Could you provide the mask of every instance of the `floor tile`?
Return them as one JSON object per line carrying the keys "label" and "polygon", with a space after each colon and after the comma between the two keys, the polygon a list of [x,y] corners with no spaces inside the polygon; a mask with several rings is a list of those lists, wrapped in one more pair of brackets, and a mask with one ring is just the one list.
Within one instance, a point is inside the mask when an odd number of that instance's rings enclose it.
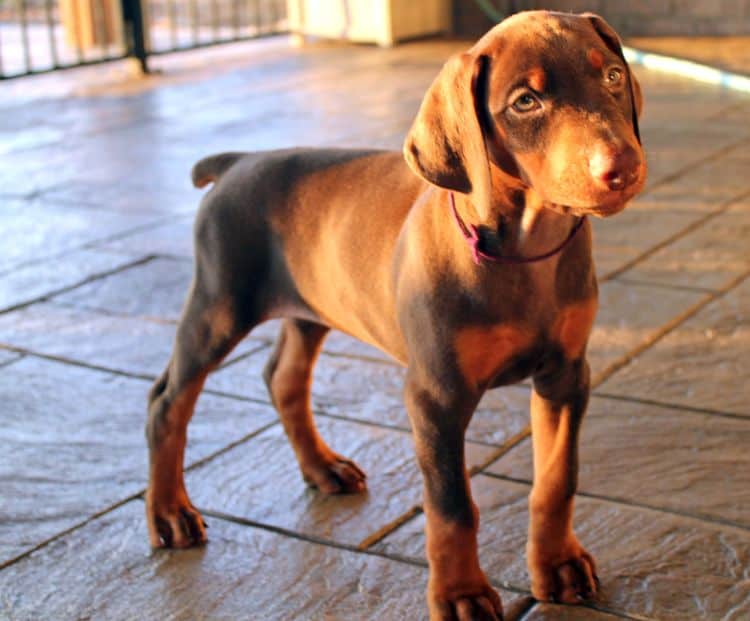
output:
{"label": "floor tile", "polygon": [[20,359],[21,359],[22,355],[12,351],[0,349],[0,366],[4,366],[12,363]]}
{"label": "floor tile", "polygon": [[143,255],[162,255],[192,259],[193,255],[193,215],[184,215],[179,217],[175,217],[165,224],[161,224],[150,227],[97,244],[96,247],[111,251],[128,254],[135,253]]}
{"label": "floor tile", "polygon": [[[750,440],[750,421],[689,412],[664,407],[597,397],[592,397],[580,438],[579,491],[618,499],[631,503],[657,507],[715,520],[732,522],[750,529],[750,455],[747,450]],[[491,472],[531,482],[533,475],[531,442],[527,439],[487,469]]]}
{"label": "floor tile", "polygon": [[[662,199],[679,198],[688,196],[717,206],[724,202],[750,190],[750,179],[746,177],[747,163],[733,156],[747,150],[749,146],[747,124],[739,132],[735,131],[730,141],[725,141],[723,137],[716,142],[711,142],[704,134],[701,145],[691,144],[684,144],[683,153],[689,153],[691,161],[695,154],[701,154],[710,149],[714,152],[726,149],[726,152],[696,167],[672,182],[653,189],[650,195]],[[672,145],[665,146],[664,154],[674,153]],[[684,155],[675,161],[686,163]],[[738,144],[744,138],[747,142]]]}
{"label": "floor tile", "polygon": [[55,302],[63,305],[126,315],[148,317],[172,321],[178,320],[189,289],[193,273],[192,261],[167,258],[157,258],[104,278],[97,280],[55,297]]}
{"label": "floor tile", "polygon": [[734,278],[750,269],[750,253],[747,249],[750,238],[750,202],[731,206],[724,214],[710,220],[696,230],[659,251],[623,274],[623,278],[672,286],[701,287],[714,290],[719,289]]}
{"label": "floor tile", "polygon": [[[145,487],[147,472],[147,452],[144,434],[148,382],[29,357],[1,369],[0,392],[5,399],[0,415],[0,532],[0,563],[31,547]],[[189,434],[187,462],[191,463],[218,450],[277,419],[270,408],[229,399],[205,395],[200,401]]]}
{"label": "floor tile", "polygon": [[528,615],[524,617],[524,621],[617,621],[623,618],[620,616],[581,606],[560,605],[544,603],[545,604],[537,604]]}
{"label": "floor tile", "polygon": [[[602,586],[595,605],[605,610],[664,621],[697,621],[705,619],[723,619],[738,621],[750,616],[750,583],[747,579],[747,568],[750,561],[750,532],[732,527],[712,525],[696,520],[609,502],[578,497],[575,521],[578,537],[596,559]],[[490,579],[528,588],[524,554],[527,523],[527,504],[528,486],[494,479],[478,474],[471,480],[475,500],[479,506],[481,517],[479,538],[481,561]],[[424,517],[420,516],[399,529],[377,547],[384,551],[398,551],[408,557],[422,558],[424,541],[422,533]]]}
{"label": "floor tile", "polygon": [[367,359],[374,359],[396,365],[400,364],[396,360],[380,350],[348,335],[333,329],[328,335],[325,340],[323,346],[324,351],[333,354],[346,355],[356,357],[361,357]]}
{"label": "floor tile", "polygon": [[[409,423],[403,400],[403,380],[405,371],[399,366],[323,354],[319,359],[315,369],[312,390],[313,407],[317,410],[338,416],[408,429]],[[524,429],[528,423],[529,391],[523,387],[505,387],[488,392],[480,403],[467,432],[468,439],[500,445]],[[207,379],[206,388],[229,394],[268,401],[268,393],[262,378],[262,370],[270,353],[262,351],[219,370]]]}
{"label": "floor tile", "polygon": [[599,388],[602,393],[653,400],[663,403],[728,412],[746,416],[750,416],[750,404],[741,378],[747,377],[747,370],[750,366],[750,280],[745,280],[740,286],[712,303],[619,371]]}
{"label": "floor tile", "polygon": [[[51,204],[39,201],[3,200],[0,204],[0,215],[3,220],[3,236],[13,242],[3,244],[0,248],[0,275],[19,265],[32,261],[36,262],[45,258],[59,256],[64,253],[98,240],[102,240],[119,233],[145,226],[159,219],[155,215],[119,214],[110,213],[97,215],[88,210],[67,205]],[[92,227],[92,214],[97,224]]]}
{"label": "floor tile", "polygon": [[620,359],[655,335],[665,324],[703,298],[705,294],[699,292],[678,290],[646,285],[608,281],[599,286],[599,309],[590,338],[588,350],[588,358],[593,378],[606,369],[607,366]]}
{"label": "floor tile", "polygon": [[623,267],[627,263],[635,259],[654,246],[664,241],[704,215],[700,212],[687,210],[681,205],[673,207],[669,204],[659,204],[655,202],[637,199],[622,212],[610,218],[592,218],[593,234],[593,254],[598,277],[603,280],[613,271]]}
{"label": "floor tile", "polygon": [[142,503],[134,500],[0,572],[0,589],[3,594],[0,610],[10,618],[21,621],[48,618],[105,619],[116,621],[151,619],[189,620],[196,619],[357,619],[377,621],[388,619],[426,619],[424,596],[427,572],[424,568],[284,537],[263,530],[212,519],[211,540],[204,549],[153,552],[149,551]]}
{"label": "floor tile", "polygon": [[103,251],[83,249],[71,252],[59,258],[52,258],[12,270],[0,276],[0,311],[33,301],[79,284],[93,277],[98,277],[105,273],[120,269],[136,260],[135,255],[127,256]]}
{"label": "floor tile", "polygon": [[[21,310],[0,315],[0,344],[16,347],[44,355],[58,357],[125,373],[155,377],[166,367],[170,357],[176,329],[174,325],[128,317],[116,316],[88,310],[70,308],[52,303],[39,303]],[[228,361],[265,346],[265,342],[247,338],[229,356]]]}
{"label": "floor tile", "polygon": [[[739,145],[748,137],[747,129],[738,133],[735,127],[724,127],[707,123],[685,123],[663,122],[658,126],[644,128],[643,140],[648,162],[648,178],[645,190],[649,193],[661,190],[659,194],[671,195],[675,192],[679,194],[684,187],[686,192],[693,195],[700,194],[718,202],[724,197],[728,198],[732,195],[730,190],[725,193],[717,190],[706,192],[710,178],[712,164],[732,150],[743,148]],[[673,190],[666,190],[668,183],[672,186]]]}
{"label": "floor tile", "polygon": [[[355,461],[368,475],[368,492],[355,495],[324,496],[304,483],[292,450],[282,429],[277,426],[255,437],[189,473],[186,479],[189,494],[197,507],[294,531],[304,535],[354,546],[421,502],[422,484],[410,434],[363,424],[319,417],[317,423],[322,436],[335,451]],[[471,465],[483,462],[491,454],[491,448],[469,443],[467,450],[467,462]]]}

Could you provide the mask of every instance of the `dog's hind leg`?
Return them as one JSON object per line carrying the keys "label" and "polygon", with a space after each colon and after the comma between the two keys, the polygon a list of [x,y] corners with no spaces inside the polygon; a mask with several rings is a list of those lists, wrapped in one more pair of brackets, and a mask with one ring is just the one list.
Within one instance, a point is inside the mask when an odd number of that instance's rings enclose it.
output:
{"label": "dog's hind leg", "polygon": [[149,483],[146,495],[146,509],[150,542],[153,547],[170,547],[181,548],[201,544],[206,541],[205,526],[202,518],[190,501],[184,484],[183,465],[187,426],[206,377],[247,333],[252,325],[239,319],[230,296],[209,295],[202,283],[199,271],[179,323],[172,357],[166,369],[153,386],[149,395],[149,409],[146,430],[150,455]]}
{"label": "dog's hind leg", "polygon": [[279,414],[286,433],[294,449],[304,480],[326,494],[362,492],[365,488],[365,474],[355,463],[335,453],[324,441],[315,427],[310,402],[310,394],[313,368],[328,328],[319,324],[299,319],[285,319],[274,350],[265,368],[264,377],[271,399]]}

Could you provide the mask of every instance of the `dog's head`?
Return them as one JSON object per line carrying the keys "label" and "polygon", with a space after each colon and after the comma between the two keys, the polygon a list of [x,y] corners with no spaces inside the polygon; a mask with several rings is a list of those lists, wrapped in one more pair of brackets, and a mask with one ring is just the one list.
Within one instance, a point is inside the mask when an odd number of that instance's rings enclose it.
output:
{"label": "dog's head", "polygon": [[532,188],[549,207],[566,212],[607,216],[617,212],[644,186],[646,174],[645,158],[640,143],[638,120],[642,105],[640,89],[624,58],[618,36],[602,18],[593,14],[574,15],[534,10],[511,16],[489,32],[467,52],[450,58],[428,91],[404,144],[405,159],[417,174],[437,186],[471,195],[478,210],[485,215],[492,205],[491,165],[523,186]]}

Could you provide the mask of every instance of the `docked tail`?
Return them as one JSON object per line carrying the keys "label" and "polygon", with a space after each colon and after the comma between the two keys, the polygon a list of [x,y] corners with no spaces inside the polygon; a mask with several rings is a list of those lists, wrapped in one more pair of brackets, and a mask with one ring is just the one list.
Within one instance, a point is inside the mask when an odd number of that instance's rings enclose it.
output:
{"label": "docked tail", "polygon": [[202,188],[211,182],[215,182],[219,177],[239,159],[245,154],[237,152],[227,152],[203,158],[194,165],[191,173],[193,185],[197,188]]}

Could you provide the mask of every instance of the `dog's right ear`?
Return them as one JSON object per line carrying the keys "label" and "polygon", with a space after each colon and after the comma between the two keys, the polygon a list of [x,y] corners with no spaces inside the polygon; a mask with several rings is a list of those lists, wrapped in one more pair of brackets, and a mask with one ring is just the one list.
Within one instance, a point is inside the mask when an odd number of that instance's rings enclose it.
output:
{"label": "dog's right ear", "polygon": [[489,60],[485,57],[464,53],[453,56],[445,65],[426,93],[416,118],[406,138],[404,145],[404,156],[411,169],[422,178],[439,187],[471,195],[475,207],[481,215],[486,215],[490,205],[491,187],[489,160],[479,112],[487,105],[481,99],[485,87],[479,82],[485,78],[483,70]]}

